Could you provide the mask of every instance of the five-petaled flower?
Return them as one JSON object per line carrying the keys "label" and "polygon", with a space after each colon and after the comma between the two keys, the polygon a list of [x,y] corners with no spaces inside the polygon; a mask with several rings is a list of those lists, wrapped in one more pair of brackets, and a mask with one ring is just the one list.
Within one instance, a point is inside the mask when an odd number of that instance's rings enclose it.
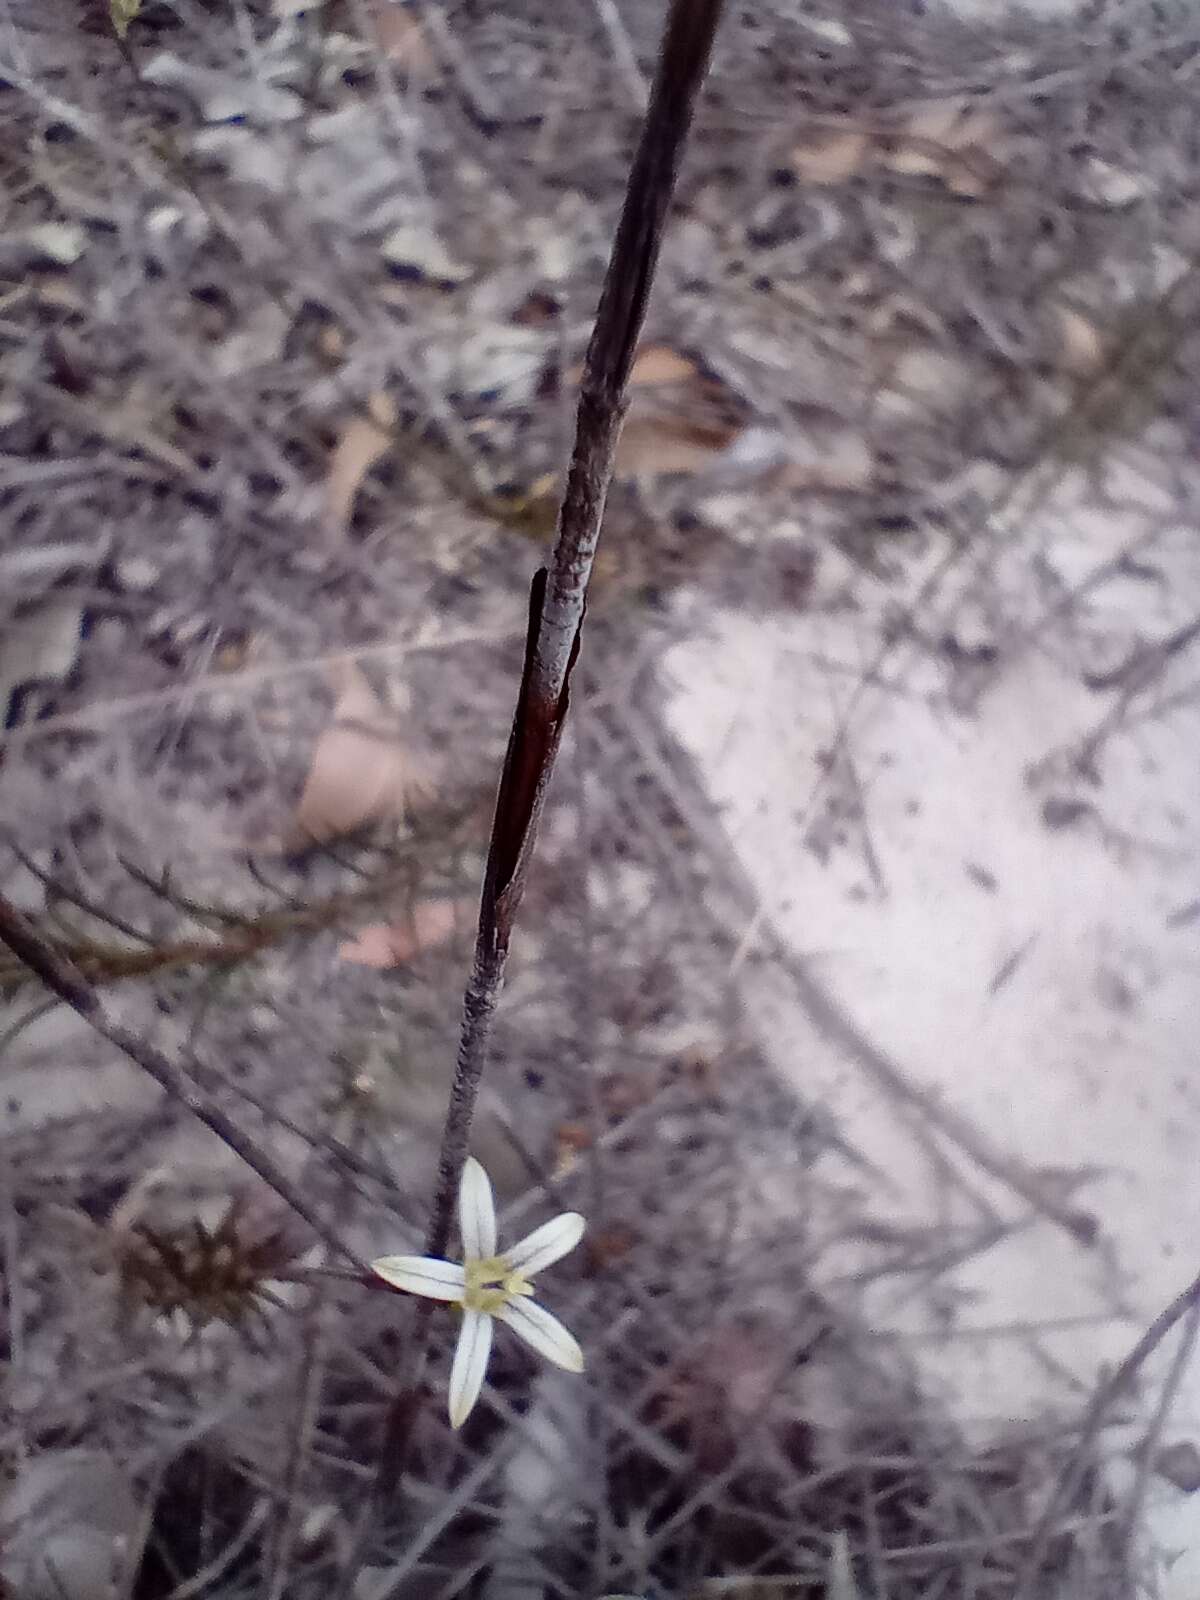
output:
{"label": "five-petaled flower", "polygon": [[462,1172],[459,1194],[459,1211],[464,1260],[461,1264],[434,1257],[394,1255],[372,1261],[372,1270],[394,1288],[461,1306],[464,1316],[450,1376],[449,1411],[452,1427],[461,1427],[478,1399],[491,1349],[494,1319],[503,1322],[524,1339],[538,1354],[568,1371],[581,1372],[585,1363],[579,1344],[560,1322],[532,1299],[534,1275],[571,1251],[583,1235],[584,1219],[579,1213],[566,1212],[537,1228],[509,1250],[497,1254],[496,1217],[491,1183],[482,1165],[469,1157]]}

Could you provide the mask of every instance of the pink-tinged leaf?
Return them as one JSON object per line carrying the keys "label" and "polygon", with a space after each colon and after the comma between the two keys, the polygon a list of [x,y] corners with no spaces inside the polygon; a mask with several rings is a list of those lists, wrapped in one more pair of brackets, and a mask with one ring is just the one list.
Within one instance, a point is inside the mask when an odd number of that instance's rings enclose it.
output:
{"label": "pink-tinged leaf", "polygon": [[407,964],[422,954],[447,942],[460,928],[467,925],[468,906],[466,902],[451,900],[432,900],[416,904],[407,915],[393,923],[371,924],[361,930],[356,938],[341,945],[338,952],[340,959],[383,970]]}

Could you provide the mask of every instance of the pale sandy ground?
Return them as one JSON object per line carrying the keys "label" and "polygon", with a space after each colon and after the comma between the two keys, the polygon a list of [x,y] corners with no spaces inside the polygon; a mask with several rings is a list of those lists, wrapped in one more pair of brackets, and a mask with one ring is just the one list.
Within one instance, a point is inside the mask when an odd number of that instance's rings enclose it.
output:
{"label": "pale sandy ground", "polygon": [[[1123,723],[1098,749],[1092,781],[1073,772],[1067,752],[1121,709],[1121,691],[1085,688],[1080,673],[1124,658],[1138,640],[1163,640],[1200,611],[1200,545],[1195,524],[1172,513],[1172,497],[1127,470],[1111,483],[1122,506],[1097,509],[1089,481],[1074,473],[1038,509],[1014,514],[987,583],[1008,619],[1045,619],[1056,586],[1094,583],[1073,614],[1031,641],[989,626],[986,606],[960,600],[970,584],[956,574],[937,609],[965,648],[994,641],[1002,650],[996,673],[971,705],[926,655],[899,652],[885,670],[899,691],[871,690],[853,714],[841,782],[821,785],[818,754],[831,748],[855,678],[874,653],[885,595],[854,581],[855,606],[840,605],[849,566],[835,551],[822,551],[812,612],[782,622],[695,610],[696,637],[671,656],[672,725],[695,757],[760,901],[760,926],[747,929],[747,953],[766,930],[775,931],[875,1045],[1021,1170],[1055,1167],[1085,1174],[1069,1201],[1099,1219],[1101,1242],[1089,1250],[942,1139],[953,1165],[1001,1215],[1027,1224],[920,1293],[880,1285],[870,1308],[878,1326],[911,1336],[926,1382],[984,1437],[1018,1420],[1075,1410],[1105,1364],[1115,1362],[1200,1265],[1200,1089],[1194,1049],[1200,1026],[1200,786],[1196,781],[1200,707],[1185,649],[1125,711]],[[886,1225],[963,1221],[968,1209],[927,1147],[928,1120],[906,1118],[904,1102],[819,1035],[803,1005],[748,978],[752,1007],[780,1074],[833,1109],[849,1139],[885,1173],[891,1188],[865,1191],[864,1207]],[[1200,1499],[1151,1478],[1149,1534],[1161,1552],[1162,1594],[1192,1600],[1200,1590]],[[1200,1441],[1200,1360],[1189,1363],[1163,1442]],[[1160,1352],[1136,1409],[1149,1418],[1175,1344]],[[1147,573],[1131,577],[1105,565],[1131,548],[1146,552]],[[1126,1490],[1134,1469],[1118,1450],[1114,1441],[1114,1482]],[[933,558],[909,577],[913,595]]]}
{"label": "pale sandy ground", "polygon": [[[1168,636],[1200,610],[1200,543],[1194,523],[1172,525],[1172,499],[1135,480],[1118,486],[1121,512],[1096,506],[1089,484],[1070,478],[1021,528],[1000,576],[1034,619],[1046,612],[1034,572],[1043,559],[1071,586],[1143,538],[1166,540],[1161,579],[1108,578],[1090,595],[1073,650],[1043,639],[1017,650],[973,710],[956,712],[927,666],[907,668],[904,697],[872,692],[854,714],[849,745],[867,826],[823,862],[805,840],[821,804],[816,756],[833,742],[849,693],[816,655],[861,668],[875,655],[870,619],[854,612],[825,615],[815,642],[811,618],[772,624],[730,613],[712,618],[707,637],[675,652],[673,721],[721,804],[742,865],[761,896],[761,914],[879,1046],[1015,1162],[1094,1173],[1073,1199],[1101,1220],[1101,1246],[1084,1250],[1054,1223],[1040,1219],[956,1271],[935,1297],[879,1296],[878,1325],[908,1333],[937,1332],[952,1303],[955,1331],[1068,1322],[1059,1332],[914,1342],[927,1381],[983,1433],[1075,1405],[1105,1364],[1121,1360],[1142,1327],[1191,1279],[1200,1263],[1200,1090],[1195,1047],[1200,1025],[1200,829],[1200,702],[1193,694],[1146,717],[1147,707],[1191,686],[1186,661],[1130,706],[1130,723],[1102,746],[1099,786],[1068,780],[1055,757],[1119,712],[1120,691],[1098,694],[1080,685],[1080,654]],[[946,1188],[919,1135],[875,1077],[830,1050],[801,1005],[761,998],[779,1073],[833,1103],[854,1143],[887,1173],[895,1189],[878,1201],[881,1219],[946,1220]],[[1200,1498],[1151,1478],[1147,1515],[1164,1597],[1191,1600],[1200,1592]],[[1163,1439],[1200,1441],[1200,1360],[1189,1361]],[[1136,1415],[1150,1418],[1176,1352],[1169,1346],[1151,1365]],[[1070,825],[1047,827],[1042,806],[1059,797],[1088,805]],[[1002,0],[954,0],[964,17],[994,18]],[[1021,8],[1050,18],[1074,13],[1073,0],[1038,0]],[[976,1172],[979,1188],[1012,1216],[1021,1206]],[[1135,1468],[1114,1452],[1113,1486],[1127,1491]],[[966,646],[990,637],[978,614]],[[827,596],[842,577],[826,557]]]}

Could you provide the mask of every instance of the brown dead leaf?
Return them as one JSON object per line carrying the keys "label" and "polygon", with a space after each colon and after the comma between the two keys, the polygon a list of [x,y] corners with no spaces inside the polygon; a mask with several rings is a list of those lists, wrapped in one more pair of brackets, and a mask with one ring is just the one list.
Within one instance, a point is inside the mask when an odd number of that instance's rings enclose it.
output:
{"label": "brown dead leaf", "polygon": [[430,770],[407,749],[401,738],[395,714],[388,711],[358,666],[348,665],[342,675],[342,686],[330,723],[317,740],[308,776],[292,823],[285,836],[285,847],[297,849],[345,836],[375,822],[401,819],[406,812],[427,801],[432,788]]}
{"label": "brown dead leaf", "polygon": [[630,388],[649,387],[694,381],[699,375],[695,363],[667,344],[653,344],[641,348],[637,353],[630,372],[629,382]]}
{"label": "brown dead leaf", "polygon": [[798,176],[808,182],[820,185],[829,185],[843,182],[859,173],[870,155],[871,139],[867,132],[853,128],[831,134],[821,133],[814,142],[797,145],[791,152],[792,165]]}
{"label": "brown dead leaf", "polygon": [[[630,370],[628,384],[630,389],[651,388],[694,383],[701,380],[702,375],[696,363],[667,344],[659,343],[639,347]],[[577,363],[567,374],[568,380],[576,385],[583,379],[584,363]]]}
{"label": "brown dead leaf", "polygon": [[1104,342],[1097,326],[1092,320],[1068,305],[1061,303],[1055,307],[1059,336],[1059,357],[1063,367],[1075,374],[1084,375],[1094,372],[1101,364],[1105,351]]}
{"label": "brown dead leaf", "polygon": [[343,537],[349,528],[358,491],[368,471],[390,448],[396,416],[395,407],[387,395],[379,393],[372,396],[368,404],[368,416],[357,415],[345,426],[330,459],[326,483],[329,523],[332,532]]}
{"label": "brown dead leaf", "polygon": [[[631,405],[618,444],[615,467],[617,477],[641,479],[706,471],[743,431],[743,423],[736,419],[738,401],[725,384],[668,344],[658,343],[640,348],[630,372]],[[567,377],[577,384],[582,378],[582,365],[570,370]]]}
{"label": "brown dead leaf", "polygon": [[393,923],[373,924],[363,928],[354,940],[343,943],[338,950],[339,959],[381,970],[403,965],[449,941],[466,921],[473,903],[465,900],[429,900],[415,905],[406,916]]}
{"label": "brown dead leaf", "polygon": [[631,416],[623,428],[616,456],[616,472],[619,477],[641,478],[698,473],[710,468],[720,454],[733,442],[740,430],[725,422],[694,419],[683,416]]}
{"label": "brown dead leaf", "polygon": [[629,1226],[618,1222],[601,1229],[590,1229],[587,1241],[587,1267],[592,1271],[602,1271],[610,1267],[628,1256],[636,1246],[637,1236]]}
{"label": "brown dead leaf", "polygon": [[433,52],[417,17],[410,11],[388,0],[378,0],[373,9],[377,41],[386,58],[415,78],[423,79],[429,76],[435,63]]}
{"label": "brown dead leaf", "polygon": [[344,330],[336,323],[329,322],[322,324],[317,334],[317,348],[323,357],[332,362],[341,360],[346,354],[346,338]]}
{"label": "brown dead leaf", "polygon": [[881,150],[879,160],[892,172],[912,176],[929,176],[939,179],[951,193],[967,198],[979,198],[992,187],[1001,170],[996,156],[1002,145],[1002,130],[998,118],[987,108],[975,108],[960,100],[949,100],[922,108],[909,121],[896,140]]}

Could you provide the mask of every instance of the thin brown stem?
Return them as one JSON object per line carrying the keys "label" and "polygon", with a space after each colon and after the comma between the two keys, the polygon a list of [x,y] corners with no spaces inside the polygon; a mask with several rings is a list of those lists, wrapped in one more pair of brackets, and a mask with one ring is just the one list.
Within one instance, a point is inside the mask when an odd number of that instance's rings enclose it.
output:
{"label": "thin brown stem", "polygon": [[427,1243],[430,1254],[443,1254],[450,1235],[454,1205],[514,923],[540,815],[567,712],[570,674],[578,652],[588,587],[626,404],[627,381],[643,322],[680,163],[724,0],[672,0],[645,122],[631,172],[582,376],[573,453],[549,566],[534,576],[524,669],[497,800],[481,902],[473,970],[466,991],[459,1053],[439,1160],[439,1174]]}
{"label": "thin brown stem", "polygon": [[[523,672],[498,792],[484,877],[472,970],[466,989],[458,1055],[439,1156],[438,1176],[425,1249],[431,1255],[444,1256],[449,1243],[460,1175],[468,1152],[473,1115],[487,1059],[491,1028],[504,980],[507,954],[538,824],[568,710],[569,679],[579,650],[587,593],[626,404],[627,382],[643,321],[682,155],[725,0],[671,0],[650,101],[631,171],[581,380],[574,446],[550,564],[533,578]],[[401,1478],[420,1397],[428,1350],[428,1307],[422,1305],[415,1320],[409,1366],[386,1420],[372,1503],[359,1524],[340,1592],[348,1593],[367,1544],[374,1516]]]}

